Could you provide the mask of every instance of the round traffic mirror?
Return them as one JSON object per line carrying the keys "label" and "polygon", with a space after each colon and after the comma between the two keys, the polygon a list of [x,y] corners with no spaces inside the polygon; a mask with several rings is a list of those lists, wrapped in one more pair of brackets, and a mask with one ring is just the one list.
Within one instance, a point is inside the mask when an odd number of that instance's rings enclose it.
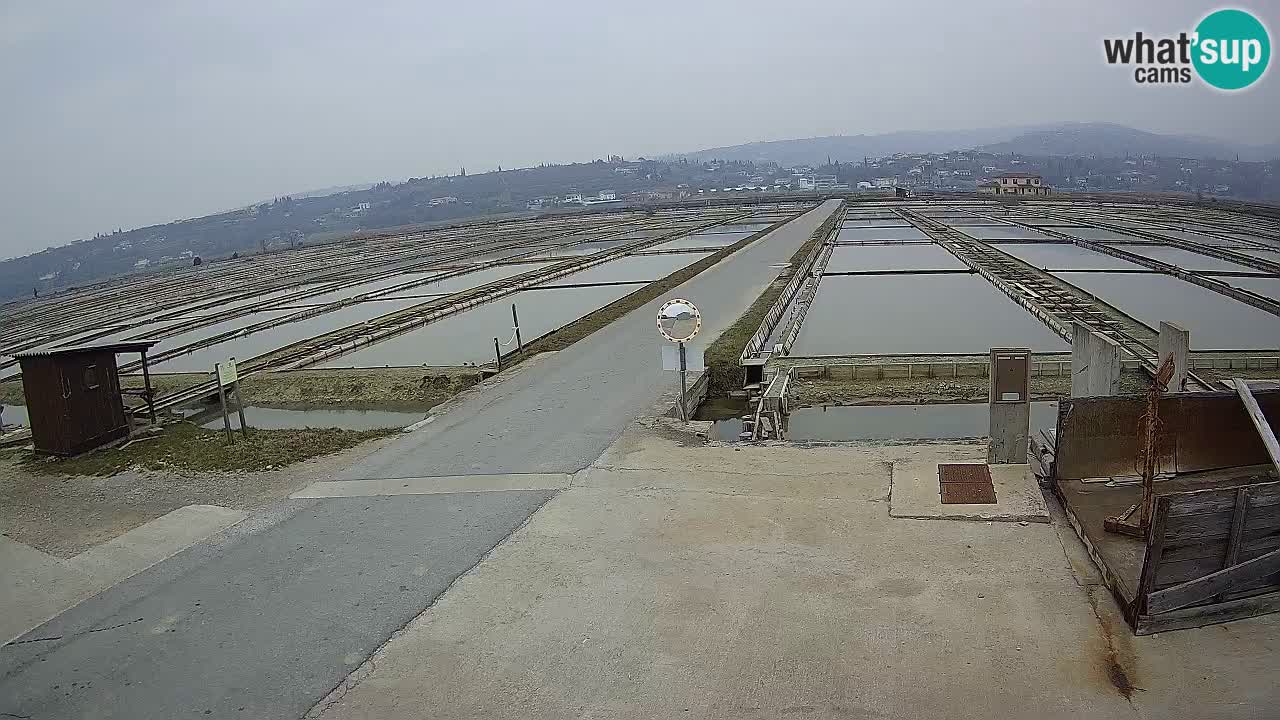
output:
{"label": "round traffic mirror", "polygon": [[666,302],[659,311],[657,318],[658,329],[662,336],[673,342],[686,342],[696,336],[700,329],[701,318],[697,307],[687,300],[681,299],[673,299]]}

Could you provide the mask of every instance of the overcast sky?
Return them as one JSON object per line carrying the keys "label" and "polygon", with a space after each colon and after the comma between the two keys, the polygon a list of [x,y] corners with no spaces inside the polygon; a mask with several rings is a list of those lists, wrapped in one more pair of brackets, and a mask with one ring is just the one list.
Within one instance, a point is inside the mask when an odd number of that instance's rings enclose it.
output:
{"label": "overcast sky", "polygon": [[[1254,89],[1229,95],[1194,86],[1136,87],[1130,71],[1104,65],[1102,37],[1189,30],[1214,3],[910,2],[623,2],[473,3],[226,0],[211,3],[0,1],[0,258],[22,254],[107,231],[196,216],[291,192],[414,176],[586,160],[618,153],[632,157],[760,140],[915,129],[956,129],[1071,120],[1116,122],[1159,132],[1188,132],[1259,143],[1280,141],[1280,83],[1273,68]],[[1246,4],[1273,29],[1280,27],[1280,2]]]}

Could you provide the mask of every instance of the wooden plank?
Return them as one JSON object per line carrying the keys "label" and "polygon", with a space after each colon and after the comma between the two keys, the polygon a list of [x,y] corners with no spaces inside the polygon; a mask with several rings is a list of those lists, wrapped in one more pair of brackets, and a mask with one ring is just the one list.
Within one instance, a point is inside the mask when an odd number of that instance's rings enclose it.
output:
{"label": "wooden plank", "polygon": [[[1223,540],[1175,545],[1167,543],[1163,555],[1164,561],[1168,563],[1179,562],[1209,557],[1224,558],[1226,542]],[[1280,548],[1280,533],[1273,533],[1253,538],[1246,535],[1242,538],[1237,561],[1247,560]]]}
{"label": "wooden plank", "polygon": [[[1192,515],[1183,515],[1170,518],[1166,531],[1168,535],[1167,542],[1180,545],[1193,543],[1225,540],[1230,536],[1234,511],[1226,511]],[[1248,539],[1268,534],[1280,525],[1280,507],[1272,506],[1256,508],[1251,506],[1245,520],[1244,537]]]}
{"label": "wooden plank", "polygon": [[1157,578],[1157,572],[1162,560],[1164,546],[1168,532],[1166,528],[1171,501],[1169,496],[1154,498],[1152,513],[1147,529],[1146,540],[1146,550],[1140,575],[1135,601],[1138,615],[1147,614],[1149,599]]}
{"label": "wooden plank", "polygon": [[1280,572],[1280,549],[1258,557],[1180,585],[1151,593],[1146,598],[1146,608],[1148,613],[1154,615],[1182,608],[1227,590],[1237,583],[1251,581],[1273,573]]}
{"label": "wooden plank", "polygon": [[1244,523],[1244,539],[1249,540],[1271,534],[1280,528],[1280,506],[1269,506],[1259,507],[1251,504]]}
{"label": "wooden plank", "polygon": [[1239,484],[1170,494],[1176,498],[1170,512],[1170,517],[1177,517],[1207,513],[1233,511],[1236,505],[1236,490],[1243,487],[1250,488],[1249,501],[1251,507],[1280,504],[1280,483],[1272,481],[1249,482],[1247,478],[1242,478]]}
{"label": "wooden plank", "polygon": [[1204,541],[1194,540],[1189,542],[1175,543],[1167,541],[1164,552],[1164,561],[1168,563],[1181,562],[1209,557],[1222,558],[1225,554],[1225,540],[1210,540]]}
{"label": "wooden plank", "polygon": [[[1225,553],[1219,553],[1219,555],[1179,561],[1170,561],[1167,554],[1162,557],[1162,562],[1156,573],[1156,580],[1152,587],[1152,591],[1173,587],[1207,576],[1224,568],[1223,561]],[[1221,548],[1223,543],[1216,543],[1217,547]]]}
{"label": "wooden plank", "polygon": [[1234,378],[1233,383],[1240,398],[1264,445],[1273,465],[1280,471],[1280,443],[1253,395],[1245,379]]}
{"label": "wooden plank", "polygon": [[1145,615],[1139,616],[1134,624],[1135,635],[1145,635],[1168,631],[1193,628],[1257,616],[1273,612],[1280,611],[1280,591],[1216,604],[1181,609],[1153,616]]}
{"label": "wooden plank", "polygon": [[[1241,488],[1236,490],[1235,505],[1235,510],[1232,520],[1231,530],[1226,545],[1226,549],[1222,564],[1222,569],[1228,568],[1238,563],[1242,543],[1246,517],[1248,510],[1248,488]],[[1224,599],[1219,595],[1218,600]]]}
{"label": "wooden plank", "polygon": [[1280,574],[1271,574],[1260,578],[1254,581],[1246,582],[1233,586],[1231,590],[1223,593],[1220,597],[1227,599],[1233,599],[1251,596],[1264,592],[1269,592],[1280,590]]}

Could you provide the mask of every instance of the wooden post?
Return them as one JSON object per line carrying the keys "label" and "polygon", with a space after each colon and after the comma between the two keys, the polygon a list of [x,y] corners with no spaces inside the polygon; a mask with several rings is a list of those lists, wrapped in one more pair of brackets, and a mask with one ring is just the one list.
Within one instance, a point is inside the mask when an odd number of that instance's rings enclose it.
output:
{"label": "wooden post", "polygon": [[1263,443],[1274,466],[1280,471],[1280,445],[1272,429],[1248,386],[1247,380],[1235,378],[1233,383],[1258,434]]}
{"label": "wooden post", "polygon": [[147,351],[145,348],[140,351],[143,376],[144,380],[144,398],[147,404],[152,425],[157,423],[157,418],[153,400],[154,395],[151,384],[150,379],[147,358]]}
{"label": "wooden post", "polygon": [[496,336],[494,339],[494,344],[497,370],[501,372],[502,366],[500,345],[499,340]]}
{"label": "wooden post", "polygon": [[236,402],[238,415],[243,437],[247,440],[248,436],[247,424],[244,412],[244,403],[241,394],[238,380],[231,386],[234,393]]}
{"label": "wooden post", "polygon": [[680,389],[680,396],[678,400],[680,420],[684,421],[688,421],[686,405],[687,383],[687,373],[686,354],[685,343],[678,343],[679,361]]}
{"label": "wooden post", "polygon": [[225,435],[228,443],[231,444],[234,442],[229,418],[225,388],[222,383],[220,368],[222,363],[215,363],[215,376],[218,387],[221,409],[224,422]]}
{"label": "wooden post", "polygon": [[515,302],[512,305],[512,312],[514,331],[517,347],[517,352],[522,352],[523,348],[520,327],[517,312],[517,308]]}

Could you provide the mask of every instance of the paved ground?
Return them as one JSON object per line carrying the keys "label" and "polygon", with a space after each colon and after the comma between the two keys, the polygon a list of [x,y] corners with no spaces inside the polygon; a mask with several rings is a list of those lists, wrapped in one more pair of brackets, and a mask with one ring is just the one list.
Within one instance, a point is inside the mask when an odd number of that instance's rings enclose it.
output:
{"label": "paved ground", "polygon": [[298,718],[361,662],[552,495],[549,491],[513,491],[497,493],[457,493],[420,496],[293,501],[277,522],[242,529],[205,544],[80,605],[0,653],[0,713],[30,718]]}
{"label": "paved ground", "polygon": [[[277,505],[83,603],[0,650],[0,715],[37,718],[287,718],[301,715],[524,520],[564,482],[546,474],[575,472],[593,462],[637,416],[647,413],[675,379],[660,372],[653,305],[637,311],[561,353],[529,365],[478,392],[467,393],[424,429],[387,444],[336,477],[317,477],[321,481],[407,479],[399,485],[413,495],[297,498]],[[777,273],[779,268],[838,205],[830,202],[722,262],[676,291],[700,304],[704,315],[704,342],[732,323]],[[536,473],[535,482],[477,480],[502,492],[464,493],[466,475]],[[372,492],[347,484],[316,496]]]}
{"label": "paved ground", "polygon": [[169,557],[218,531],[244,519],[247,513],[222,507],[190,504],[144,524],[96,547],[67,559],[60,558],[0,535],[0,568],[5,580],[0,589],[0,644],[7,643],[85,599]]}
{"label": "paved ground", "polygon": [[1056,524],[892,518],[888,508],[891,468],[925,461],[975,461],[985,457],[984,445],[883,446],[863,448],[691,447],[658,431],[632,430],[596,466],[586,471],[364,666],[349,687],[312,711],[324,720],[394,720],[413,718],[776,718],[780,717],[1215,718],[1273,717],[1280,692],[1274,663],[1280,647],[1280,615],[1134,639],[1078,548],[1066,553]]}

